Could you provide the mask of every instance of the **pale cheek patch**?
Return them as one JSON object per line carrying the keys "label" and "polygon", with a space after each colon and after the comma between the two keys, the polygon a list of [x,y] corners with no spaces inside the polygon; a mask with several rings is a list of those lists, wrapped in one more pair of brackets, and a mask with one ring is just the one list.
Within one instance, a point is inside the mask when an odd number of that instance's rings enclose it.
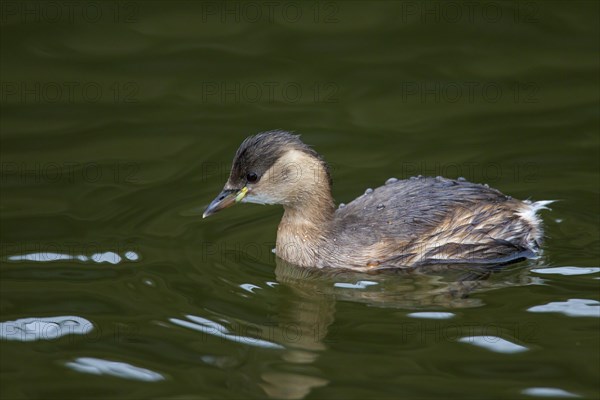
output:
{"label": "pale cheek patch", "polygon": [[275,204],[277,203],[277,199],[275,199],[270,196],[263,194],[253,194],[252,192],[248,192],[248,193],[241,201],[242,203],[267,204]]}
{"label": "pale cheek patch", "polygon": [[250,184],[248,187],[248,192],[241,202],[261,204],[282,204],[287,205],[296,203],[298,200],[316,196],[319,190],[328,190],[328,186],[319,184],[319,178],[322,176],[327,176],[320,161],[298,150],[290,150],[285,153],[267,170],[256,184]]}

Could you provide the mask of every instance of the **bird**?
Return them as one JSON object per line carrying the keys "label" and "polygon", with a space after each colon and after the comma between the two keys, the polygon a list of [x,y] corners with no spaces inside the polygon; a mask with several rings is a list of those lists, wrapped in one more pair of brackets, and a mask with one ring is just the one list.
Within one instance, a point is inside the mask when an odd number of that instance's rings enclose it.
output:
{"label": "bird", "polygon": [[283,130],[271,130],[247,137],[236,151],[229,176],[222,191],[208,206],[203,214],[203,218],[239,203],[274,204],[283,206],[284,212],[278,227],[274,253],[282,260],[301,267],[322,268],[339,268],[363,272],[391,269],[412,270],[431,265],[501,265],[538,257],[544,235],[542,221],[538,212],[554,201],[517,200],[485,184],[472,183],[461,177],[454,178],[416,176],[405,179],[390,178],[381,186],[367,190],[360,196],[347,204],[336,205],[332,196],[332,180],[329,166],[321,155],[301,140],[299,135]]}

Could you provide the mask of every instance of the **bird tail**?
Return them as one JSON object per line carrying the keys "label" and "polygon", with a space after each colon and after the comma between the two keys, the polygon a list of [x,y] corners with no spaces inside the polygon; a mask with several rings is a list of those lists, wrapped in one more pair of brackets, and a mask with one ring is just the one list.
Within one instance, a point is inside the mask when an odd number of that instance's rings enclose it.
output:
{"label": "bird tail", "polygon": [[526,200],[523,207],[517,213],[521,218],[529,227],[529,231],[525,238],[526,245],[530,250],[537,252],[543,240],[544,235],[542,219],[539,217],[538,212],[545,209],[551,210],[547,206],[557,201],[558,200],[544,200],[533,202]]}

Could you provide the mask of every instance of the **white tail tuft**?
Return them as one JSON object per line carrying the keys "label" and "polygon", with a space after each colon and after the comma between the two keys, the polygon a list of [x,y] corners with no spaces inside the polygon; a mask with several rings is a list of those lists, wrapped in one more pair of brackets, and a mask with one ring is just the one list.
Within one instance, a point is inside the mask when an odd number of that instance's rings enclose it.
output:
{"label": "white tail tuft", "polygon": [[543,238],[542,220],[538,217],[537,212],[544,209],[549,209],[547,206],[557,200],[542,200],[544,201],[530,202],[524,202],[523,206],[518,213],[518,214],[529,226],[531,230],[527,235],[526,241],[531,249],[536,252]]}
{"label": "white tail tuft", "polygon": [[546,206],[556,201],[557,200],[544,200],[531,203],[533,202],[529,202],[523,201],[524,205],[518,213],[518,215],[526,221],[532,226],[537,228],[540,224],[539,217],[536,215],[538,211],[549,208]]}
{"label": "white tail tuft", "polygon": [[558,200],[541,200],[543,201],[538,201],[531,204],[531,208],[532,208],[534,214],[538,212],[537,211],[544,209],[550,209],[546,206],[553,203],[557,201]]}

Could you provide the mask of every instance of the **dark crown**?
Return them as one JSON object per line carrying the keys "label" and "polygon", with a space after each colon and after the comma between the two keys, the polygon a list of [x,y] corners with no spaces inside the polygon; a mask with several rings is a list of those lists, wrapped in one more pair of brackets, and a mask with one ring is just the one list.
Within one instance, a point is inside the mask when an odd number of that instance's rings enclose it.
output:
{"label": "dark crown", "polygon": [[319,154],[313,149],[301,141],[299,136],[283,130],[273,130],[260,133],[249,137],[244,140],[238,149],[235,155],[232,167],[231,176],[232,181],[243,181],[248,173],[255,173],[260,176],[266,171],[284,154],[288,151],[293,150],[301,151],[318,159],[324,167],[331,186],[331,178],[329,169],[327,164]]}

